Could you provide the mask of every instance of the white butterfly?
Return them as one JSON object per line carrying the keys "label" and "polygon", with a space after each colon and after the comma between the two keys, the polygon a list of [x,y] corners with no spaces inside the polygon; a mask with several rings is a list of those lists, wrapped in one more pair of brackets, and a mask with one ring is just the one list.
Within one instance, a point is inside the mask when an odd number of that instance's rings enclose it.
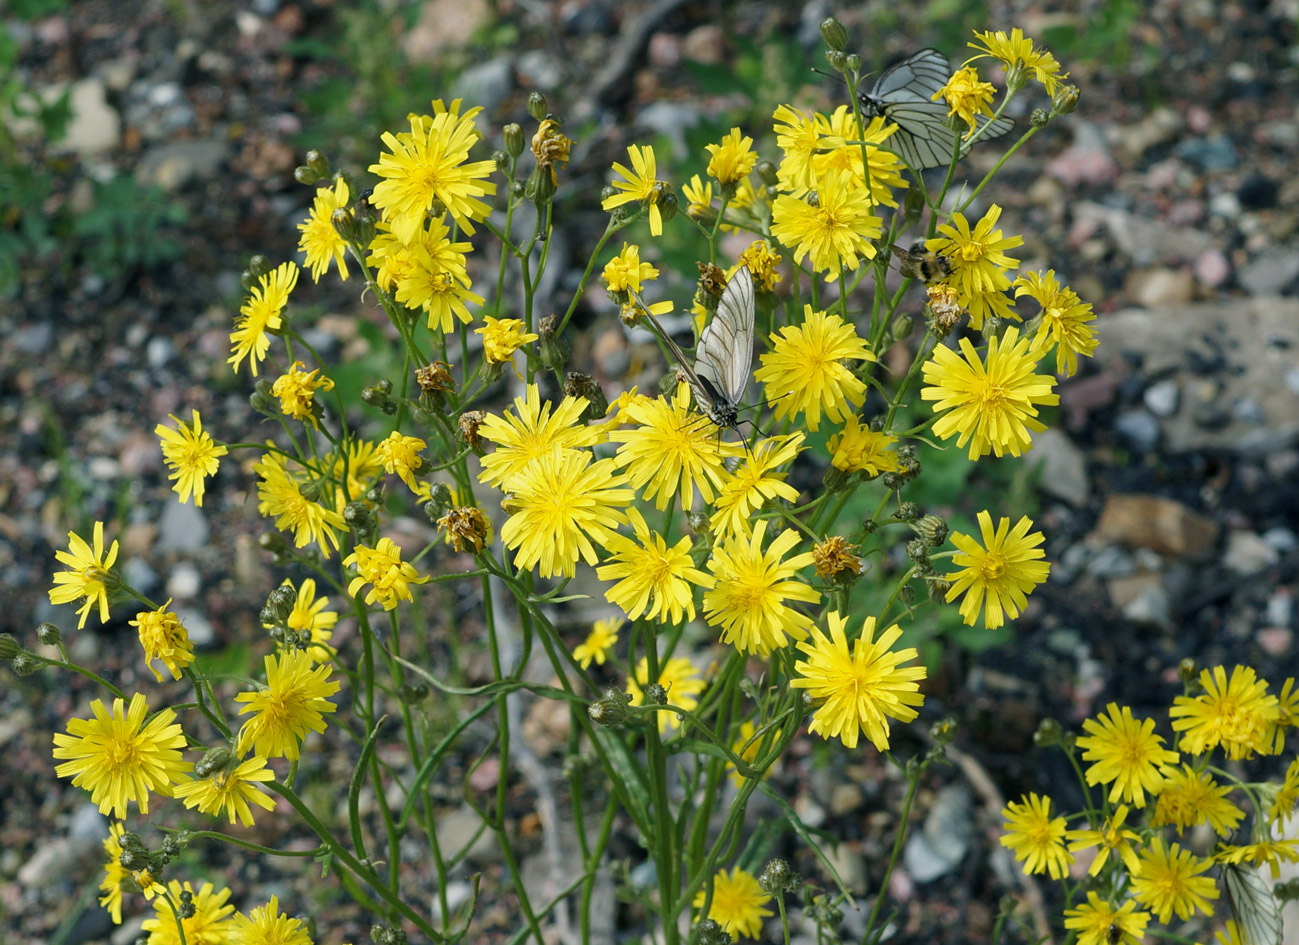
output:
{"label": "white butterfly", "polygon": [[700,410],[719,428],[735,427],[738,419],[738,405],[743,397],[750,375],[754,335],[755,293],[752,275],[748,267],[740,267],[730,279],[719,301],[716,312],[701,334],[693,367],[670,336],[654,323],[685,374]]}
{"label": "white butterfly", "polygon": [[[946,85],[951,73],[947,58],[937,50],[930,48],[919,51],[886,69],[868,92],[858,92],[866,119],[880,116],[897,125],[897,130],[883,145],[897,154],[915,171],[949,165],[960,140],[957,132],[948,125],[948,106],[942,98],[934,100],[933,96]],[[980,135],[980,141],[998,137],[1013,129],[1014,120],[1003,117],[983,122],[991,127]],[[961,142],[961,154],[965,154],[969,147]]]}
{"label": "white butterfly", "polygon": [[1280,909],[1271,891],[1256,868],[1228,863],[1221,866],[1221,875],[1229,903],[1244,945],[1281,945],[1283,930]]}

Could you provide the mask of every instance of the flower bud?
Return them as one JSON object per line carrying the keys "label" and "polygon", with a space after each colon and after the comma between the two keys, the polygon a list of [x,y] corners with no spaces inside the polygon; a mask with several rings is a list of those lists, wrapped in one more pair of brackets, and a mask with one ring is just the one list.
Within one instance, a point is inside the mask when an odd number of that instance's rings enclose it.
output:
{"label": "flower bud", "polygon": [[760,179],[765,186],[771,187],[779,185],[779,179],[777,167],[773,162],[767,159],[759,159],[755,165],[755,169],[758,174]]}
{"label": "flower bud", "polygon": [[1034,108],[1030,114],[1029,122],[1032,127],[1037,128],[1041,128],[1048,124],[1052,117],[1050,112],[1042,108]]}
{"label": "flower bud", "polygon": [[940,745],[949,744],[955,737],[958,731],[958,724],[953,718],[944,718],[932,724],[929,731],[934,742]]}
{"label": "flower bud", "polygon": [[847,39],[847,32],[843,25],[832,16],[823,20],[819,26],[821,36],[828,47],[833,50],[843,51],[846,47]]}
{"label": "flower bud", "polygon": [[345,524],[351,529],[359,533],[365,533],[374,523],[374,512],[366,501],[355,500],[346,504],[342,516]]}
{"label": "flower bud", "polygon": [[527,103],[527,109],[529,114],[534,120],[541,121],[546,117],[549,111],[547,101],[543,93],[539,91],[532,91],[529,95]]}
{"label": "flower bud", "polygon": [[894,514],[894,518],[900,521],[909,523],[917,521],[923,513],[919,506],[914,502],[910,501],[906,501],[901,503]]}
{"label": "flower bud", "polygon": [[344,207],[339,207],[330,214],[330,222],[333,228],[343,240],[352,243],[358,242],[359,230],[356,218],[350,210]]}
{"label": "flower bud", "polygon": [[[608,413],[608,402],[603,390],[589,375],[571,372],[565,377],[564,390],[565,395],[585,398],[588,402],[588,407],[582,412],[581,421],[586,422],[602,419]],[[542,319],[543,327],[546,319]]]}
{"label": "flower bud", "polygon": [[838,493],[846,490],[853,481],[853,474],[848,473],[833,466],[829,466],[823,476],[823,485],[829,493]]}
{"label": "flower bud", "polygon": [[317,180],[328,178],[332,172],[331,165],[329,159],[322,151],[313,148],[307,151],[305,157],[305,166],[317,176]]}
{"label": "flower bud", "polygon": [[931,547],[939,547],[946,541],[949,529],[944,519],[937,515],[928,514],[911,523],[912,530]]}
{"label": "flower bud", "polygon": [[297,592],[291,585],[281,584],[275,588],[268,594],[262,614],[269,614],[271,618],[262,622],[271,624],[284,624],[292,612],[297,600]]}
{"label": "flower bud", "polygon": [[665,223],[671,220],[677,213],[679,209],[679,202],[676,194],[666,188],[670,185],[656,185],[656,198],[654,202],[658,204],[662,218]]}
{"label": "flower bud", "polygon": [[10,659],[10,663],[13,670],[20,677],[28,676],[38,671],[45,665],[44,661],[25,651],[20,651]]}
{"label": "flower bud", "polygon": [[757,878],[757,882],[763,891],[773,896],[796,892],[802,884],[802,878],[790,868],[789,864],[783,858],[775,857],[768,862]]}
{"label": "flower bud", "polygon": [[849,72],[855,74],[860,72],[862,65],[862,59],[860,55],[855,53],[850,53],[847,58],[846,65]]}
{"label": "flower bud", "polygon": [[398,690],[401,701],[407,705],[412,705],[417,704],[425,700],[428,696],[430,692],[428,685],[422,682],[416,682],[403,684]]}
{"label": "flower bud", "polygon": [[256,254],[250,258],[247,268],[241,274],[241,283],[245,289],[250,290],[256,286],[260,277],[271,271],[272,267],[268,258],[262,254]]}
{"label": "flower bud", "polygon": [[668,692],[666,687],[659,683],[652,683],[645,687],[644,691],[645,703],[662,706],[668,704]]}
{"label": "flower bud", "polygon": [[824,54],[825,59],[830,66],[835,72],[842,73],[846,71],[847,58],[847,54],[841,50],[831,48],[826,50]]}
{"label": "flower bud", "polygon": [[731,945],[731,937],[722,925],[712,918],[703,918],[696,927],[698,945]]}
{"label": "flower bud", "polygon": [[313,186],[320,180],[319,176],[307,165],[299,165],[294,168],[293,175],[296,182],[308,186]]}
{"label": "flower bud", "polygon": [[238,759],[234,752],[225,746],[219,746],[208,750],[194,766],[194,773],[201,779],[208,779],[218,774],[231,771],[238,763]]}
{"label": "flower bud", "polygon": [[1198,671],[1198,666],[1196,660],[1190,657],[1186,657],[1181,660],[1179,664],[1178,671],[1179,679],[1185,688],[1195,681]]}
{"label": "flower bud", "polygon": [[9,660],[15,657],[22,649],[13,636],[8,633],[0,633],[0,660]]}
{"label": "flower bud", "polygon": [[926,578],[926,584],[930,601],[936,604],[942,604],[946,602],[948,593],[952,586],[951,582],[942,577],[930,576]]}
{"label": "flower bud", "polygon": [[910,336],[914,326],[914,320],[911,315],[904,313],[894,318],[889,331],[890,337],[895,343],[904,340]]}
{"label": "flower bud", "polygon": [[917,565],[929,564],[929,545],[923,539],[911,539],[906,543],[905,550],[907,557]]}
{"label": "flower bud", "polygon": [[1062,727],[1058,721],[1048,717],[1041,720],[1033,736],[1033,743],[1039,747],[1049,747],[1059,744],[1064,733]]}
{"label": "flower bud", "polygon": [[498,172],[505,174],[509,171],[511,161],[510,156],[504,149],[498,149],[492,152],[491,158]]}
{"label": "flower bud", "polygon": [[1072,113],[1076,108],[1081,94],[1077,86],[1067,85],[1058,88],[1053,99],[1053,109],[1056,114],[1062,115]]}
{"label": "flower bud", "polygon": [[391,395],[392,383],[386,379],[382,379],[375,384],[364,388],[361,393],[361,398],[364,403],[379,410],[388,415],[392,415],[396,413],[398,406],[397,402]]}
{"label": "flower bud", "polygon": [[524,133],[520,125],[512,122],[505,125],[502,130],[502,134],[505,150],[510,157],[517,158],[521,155],[526,144]]}
{"label": "flower bud", "polygon": [[607,727],[617,726],[625,722],[628,715],[627,708],[631,700],[630,694],[615,688],[610,688],[605,690],[602,698],[588,705],[588,714],[592,721]]}
{"label": "flower bud", "polygon": [[39,641],[43,644],[49,646],[57,646],[61,641],[61,633],[58,627],[49,622],[42,622],[36,629],[36,634]]}
{"label": "flower bud", "polygon": [[552,314],[541,319],[538,326],[540,357],[541,363],[549,371],[560,371],[567,363],[570,356],[569,347],[557,333],[558,323],[557,317]]}

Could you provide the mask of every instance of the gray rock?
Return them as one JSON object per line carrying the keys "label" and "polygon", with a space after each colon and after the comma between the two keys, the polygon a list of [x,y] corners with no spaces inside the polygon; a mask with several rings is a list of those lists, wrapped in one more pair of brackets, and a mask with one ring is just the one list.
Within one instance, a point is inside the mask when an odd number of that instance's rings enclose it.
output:
{"label": "gray rock", "polygon": [[121,132],[121,119],[117,111],[108,103],[105,82],[97,77],[89,77],[72,84],[69,98],[72,118],[58,147],[71,150],[84,158],[102,154],[117,147]]}
{"label": "gray rock", "polygon": [[43,321],[26,325],[15,331],[9,338],[7,344],[12,345],[14,350],[25,355],[40,355],[45,353],[49,348],[54,336],[54,325],[49,322]]}
{"label": "gray rock", "polygon": [[202,613],[179,605],[173,609],[186,629],[191,644],[196,648],[204,648],[212,646],[216,641],[216,632],[211,622]]}
{"label": "gray rock", "polygon": [[1281,294],[1299,278],[1299,252],[1283,249],[1268,249],[1245,265],[1240,274],[1240,283],[1252,296],[1271,296]]}
{"label": "gray rock", "polygon": [[929,882],[957,868],[968,851],[972,834],[971,801],[967,790],[959,785],[950,785],[939,790],[921,831],[912,835],[904,850],[904,865],[915,882]]}
{"label": "gray rock", "polygon": [[1081,202],[1075,210],[1079,220],[1096,222],[1104,226],[1120,249],[1138,266],[1151,266],[1176,262],[1191,263],[1202,254],[1217,247],[1212,237],[1205,233],[1138,216],[1130,212],[1096,203]]}
{"label": "gray rock", "polygon": [[202,585],[201,576],[197,567],[191,561],[182,561],[173,568],[166,583],[168,596],[177,601],[183,602],[195,599],[198,595]]}
{"label": "gray rock", "polygon": [[164,336],[156,336],[150,338],[146,346],[146,361],[151,369],[160,369],[169,363],[175,355],[175,349],[171,340]]}
{"label": "gray rock", "polygon": [[864,895],[867,891],[867,875],[865,859],[861,852],[848,843],[840,843],[825,852],[826,858],[846,888],[855,895]]}
{"label": "gray rock", "polygon": [[123,577],[130,585],[144,595],[150,596],[158,586],[159,582],[158,574],[144,559],[134,556],[127,559],[122,565]]}
{"label": "gray rock", "polygon": [[509,95],[513,88],[513,66],[511,56],[504,54],[465,69],[461,74],[455,84],[455,96],[482,107],[489,114]]}
{"label": "gray rock", "polygon": [[1238,575],[1253,574],[1277,563],[1279,556],[1278,552],[1259,535],[1251,531],[1241,529],[1231,531],[1227,538],[1227,546],[1222,559],[1223,566],[1229,571]]}
{"label": "gray rock", "polygon": [[162,145],[149,151],[142,159],[135,173],[137,182],[146,185],[155,185],[168,193],[178,192],[194,180],[213,176],[227,156],[227,144],[219,139],[202,140],[180,141]]}
{"label": "gray rock", "polygon": [[203,547],[208,543],[210,530],[201,510],[191,502],[182,503],[178,501],[170,502],[166,505],[159,521],[157,550],[163,552],[191,552]]}
{"label": "gray rock", "polygon": [[439,818],[435,827],[438,843],[445,857],[450,858],[458,856],[468,847],[465,857],[467,861],[482,864],[494,861],[495,841],[492,831],[485,828],[482,819],[467,805],[463,805],[454,811]]}
{"label": "gray rock", "polygon": [[635,125],[649,132],[661,134],[670,140],[675,154],[684,156],[688,150],[685,135],[686,130],[697,125],[701,119],[700,107],[692,103],[680,102],[654,101],[636,114]]}
{"label": "gray rock", "polygon": [[1137,408],[1124,411],[1114,420],[1115,432],[1131,447],[1142,452],[1151,452],[1155,450],[1160,441],[1160,423],[1149,411]]}
{"label": "gray rock", "polygon": [[550,91],[559,87],[564,77],[563,68],[550,54],[542,50],[528,50],[519,55],[515,66],[522,86],[530,90]]}
{"label": "gray rock", "polygon": [[1294,531],[1283,526],[1279,526],[1266,530],[1262,535],[1262,540],[1279,553],[1289,553],[1299,546],[1299,538]]}
{"label": "gray rock", "polygon": [[1142,397],[1144,405],[1156,416],[1162,418],[1170,417],[1177,412],[1180,399],[1180,391],[1176,380],[1166,379],[1150,385],[1143,393]]}
{"label": "gray rock", "polygon": [[1063,431],[1052,427],[1033,437],[1033,449],[1024,457],[1029,464],[1041,464],[1038,486],[1042,491],[1075,507],[1085,506],[1090,499],[1091,493],[1084,455]]}

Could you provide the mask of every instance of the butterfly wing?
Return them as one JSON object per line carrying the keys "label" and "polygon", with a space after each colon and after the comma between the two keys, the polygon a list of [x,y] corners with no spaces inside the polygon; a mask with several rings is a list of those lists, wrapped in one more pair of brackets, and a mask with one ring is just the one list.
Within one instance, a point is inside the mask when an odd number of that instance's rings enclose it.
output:
{"label": "butterfly wing", "polygon": [[1283,929],[1279,907],[1271,891],[1256,868],[1233,864],[1225,864],[1220,868],[1228,900],[1244,945],[1281,945]]}
{"label": "butterfly wing", "polygon": [[741,400],[749,380],[754,336],[755,296],[752,274],[747,267],[740,267],[731,278],[720,300],[715,314],[703,331],[696,350],[695,372],[713,387],[718,396],[733,406]]}

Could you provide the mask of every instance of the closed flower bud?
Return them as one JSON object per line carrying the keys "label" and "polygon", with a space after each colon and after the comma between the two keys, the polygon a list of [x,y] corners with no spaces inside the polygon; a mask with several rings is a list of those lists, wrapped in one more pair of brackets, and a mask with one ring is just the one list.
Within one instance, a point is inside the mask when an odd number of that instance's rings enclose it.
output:
{"label": "closed flower bud", "polygon": [[500,173],[508,173],[511,161],[510,156],[504,149],[498,149],[492,153],[491,159]]}
{"label": "closed flower bud", "polygon": [[654,202],[658,204],[662,218],[665,223],[671,220],[677,213],[679,209],[679,202],[675,193],[667,189],[669,185],[664,185],[660,182],[656,187],[657,198]]}
{"label": "closed flower bud", "polygon": [[981,331],[984,338],[989,340],[994,338],[1001,339],[1007,327],[1005,320],[995,315],[990,315],[985,318]]}
{"label": "closed flower bud", "polygon": [[758,174],[760,179],[765,186],[772,187],[779,185],[779,179],[777,167],[773,162],[767,159],[759,159],[755,165],[755,169]]}
{"label": "closed flower bud", "polygon": [[830,465],[823,476],[823,484],[828,492],[837,493],[846,490],[853,481],[853,475]]}
{"label": "closed flower bud", "polygon": [[227,773],[238,764],[238,759],[234,752],[225,746],[218,746],[207,751],[203,756],[194,766],[194,773],[201,779],[208,779],[218,774]]}
{"label": "closed flower bud", "polygon": [[919,506],[915,502],[907,501],[900,504],[894,515],[897,520],[908,523],[917,521],[923,513]]}
{"label": "closed flower bud", "polygon": [[846,48],[847,38],[847,32],[843,25],[834,17],[828,17],[821,22],[819,27],[822,38],[830,49],[842,51]]}
{"label": "closed flower bud", "polygon": [[284,537],[277,531],[262,532],[258,536],[258,545],[264,550],[271,553],[280,553],[286,550],[287,546]]}
{"label": "closed flower bud", "polygon": [[269,415],[277,415],[279,411],[279,400],[272,393],[272,382],[266,378],[261,378],[255,383],[253,392],[249,396],[249,405],[256,412]]}
{"label": "closed flower bud", "polygon": [[1058,721],[1048,717],[1041,720],[1033,736],[1033,743],[1039,747],[1051,747],[1059,744],[1064,733],[1062,727]]}
{"label": "closed flower bud", "polygon": [[529,94],[527,105],[527,109],[529,114],[534,120],[541,121],[548,115],[548,105],[544,94],[539,91],[534,91]]}
{"label": "closed flower bud", "polygon": [[539,347],[541,364],[549,371],[561,371],[569,360],[570,352],[568,345],[557,333],[558,320],[556,316],[551,315],[542,318],[539,324]]}
{"label": "closed flower bud", "polygon": [[1072,113],[1076,108],[1081,94],[1077,86],[1067,85],[1058,88],[1053,99],[1053,108],[1056,114],[1062,115]]}
{"label": "closed flower bud", "polygon": [[1198,673],[1198,665],[1195,659],[1187,657],[1181,660],[1179,664],[1178,671],[1179,679],[1183,686],[1187,686],[1196,680]]}
{"label": "closed flower bud", "polygon": [[1050,112],[1042,108],[1034,108],[1030,114],[1029,122],[1032,127],[1039,128],[1043,127],[1048,124],[1052,117]]}
{"label": "closed flower bud", "polygon": [[911,523],[912,530],[931,547],[939,547],[946,541],[949,529],[944,519],[937,515],[928,514]]}
{"label": "closed flower bud", "polygon": [[630,703],[631,698],[630,694],[614,688],[606,689],[602,698],[588,705],[588,715],[595,723],[608,727],[619,725],[625,721],[628,715],[627,708]]}
{"label": "closed flower bud", "polygon": [[39,641],[43,644],[49,646],[57,646],[61,641],[61,633],[58,627],[49,622],[42,622],[36,629],[36,634]]}
{"label": "closed flower bud", "polygon": [[659,683],[651,683],[645,687],[644,691],[645,701],[649,704],[663,706],[668,703],[668,689]]}
{"label": "closed flower bud", "polygon": [[391,395],[391,383],[384,379],[374,385],[364,388],[361,393],[361,400],[368,405],[378,409],[389,416],[396,413],[398,405]]}
{"label": "closed flower bud", "polygon": [[930,601],[936,604],[941,604],[946,602],[947,594],[952,586],[951,582],[941,577],[935,577],[931,576],[926,578],[926,584]]}
{"label": "closed flower bud", "polygon": [[908,188],[903,203],[903,214],[904,218],[903,229],[909,227],[918,221],[925,209],[925,197],[919,188]]}
{"label": "closed flower bud", "polygon": [[911,539],[906,544],[905,551],[908,558],[917,564],[928,564],[929,546],[923,539]]}
{"label": "closed flower bud", "polygon": [[582,422],[598,420],[604,417],[608,411],[608,402],[603,390],[589,375],[571,372],[565,376],[564,387],[565,394],[586,399],[588,404],[581,417]]}
{"label": "closed flower bud", "polygon": [[862,65],[862,59],[860,54],[852,53],[848,55],[846,64],[848,71],[855,74],[860,72]]}
{"label": "closed flower bud", "polygon": [[293,587],[284,583],[271,590],[266,599],[265,611],[270,613],[272,619],[264,622],[275,624],[281,624],[286,622],[293,609],[297,599],[297,593]]}
{"label": "closed flower bud", "polygon": [[769,861],[757,878],[757,882],[762,890],[772,896],[778,896],[785,893],[794,893],[802,884],[802,879],[800,875],[793,871],[784,859],[777,857]]}
{"label": "closed flower bud", "polygon": [[305,158],[305,166],[317,175],[317,180],[328,178],[331,174],[331,165],[329,159],[322,151],[313,148],[307,151]]}
{"label": "closed flower bud", "polygon": [[250,290],[256,286],[260,277],[271,271],[273,267],[267,257],[262,254],[255,254],[249,260],[248,266],[241,274],[241,282],[244,288]]}
{"label": "closed flower bud", "polygon": [[425,700],[428,696],[430,691],[428,686],[422,682],[415,683],[406,683],[399,688],[399,696],[402,702],[407,705],[415,705]]}
{"label": "closed flower bud", "polygon": [[22,649],[13,636],[8,633],[0,633],[0,660],[9,660],[16,656]]}
{"label": "closed flower bud", "polygon": [[23,677],[33,674],[45,666],[44,661],[25,651],[19,651],[10,661],[12,669],[18,676]]}
{"label": "closed flower bud", "polygon": [[[174,834],[166,834],[163,839],[160,846],[160,853],[161,857],[164,862],[169,862],[177,857],[182,850],[184,845],[181,838]],[[182,836],[186,837],[186,843],[188,836],[188,832],[183,832]]]}
{"label": "closed flower bud", "polygon": [[958,731],[958,725],[953,718],[944,718],[932,724],[929,731],[933,741],[939,745],[949,744],[955,737]]}
{"label": "closed flower bud", "polygon": [[896,342],[904,340],[910,336],[914,326],[914,319],[909,314],[903,313],[895,318],[891,324],[889,333],[892,340]]}
{"label": "closed flower bud", "polygon": [[720,923],[710,918],[704,918],[697,924],[697,940],[700,945],[731,945],[731,936]]}
{"label": "closed flower bud", "polygon": [[375,522],[374,514],[369,504],[363,501],[352,501],[345,505],[342,515],[345,524],[351,529],[359,533],[363,533],[369,530]]}
{"label": "closed flower bud", "polygon": [[846,53],[841,50],[832,48],[826,50],[824,54],[825,59],[832,69],[836,72],[843,73],[846,69],[847,57]]}
{"label": "closed flower bud", "polygon": [[880,476],[880,481],[888,491],[896,491],[902,488],[904,481],[898,473],[894,472],[886,472]]}
{"label": "closed flower bud", "polygon": [[449,487],[444,483],[436,483],[431,487],[430,498],[425,506],[431,517],[434,513],[439,516],[446,512],[454,503],[454,497]]}
{"label": "closed flower bud", "polygon": [[314,185],[321,179],[308,165],[297,165],[294,170],[293,175],[296,182],[308,186]]}
{"label": "closed flower bud", "polygon": [[334,229],[342,239],[350,243],[355,243],[359,241],[359,228],[355,217],[351,211],[343,206],[334,210],[330,216],[330,222]]}
{"label": "closed flower bud", "polygon": [[518,158],[522,153],[526,143],[524,134],[520,125],[516,123],[509,123],[502,128],[502,136],[506,151],[511,157]]}

